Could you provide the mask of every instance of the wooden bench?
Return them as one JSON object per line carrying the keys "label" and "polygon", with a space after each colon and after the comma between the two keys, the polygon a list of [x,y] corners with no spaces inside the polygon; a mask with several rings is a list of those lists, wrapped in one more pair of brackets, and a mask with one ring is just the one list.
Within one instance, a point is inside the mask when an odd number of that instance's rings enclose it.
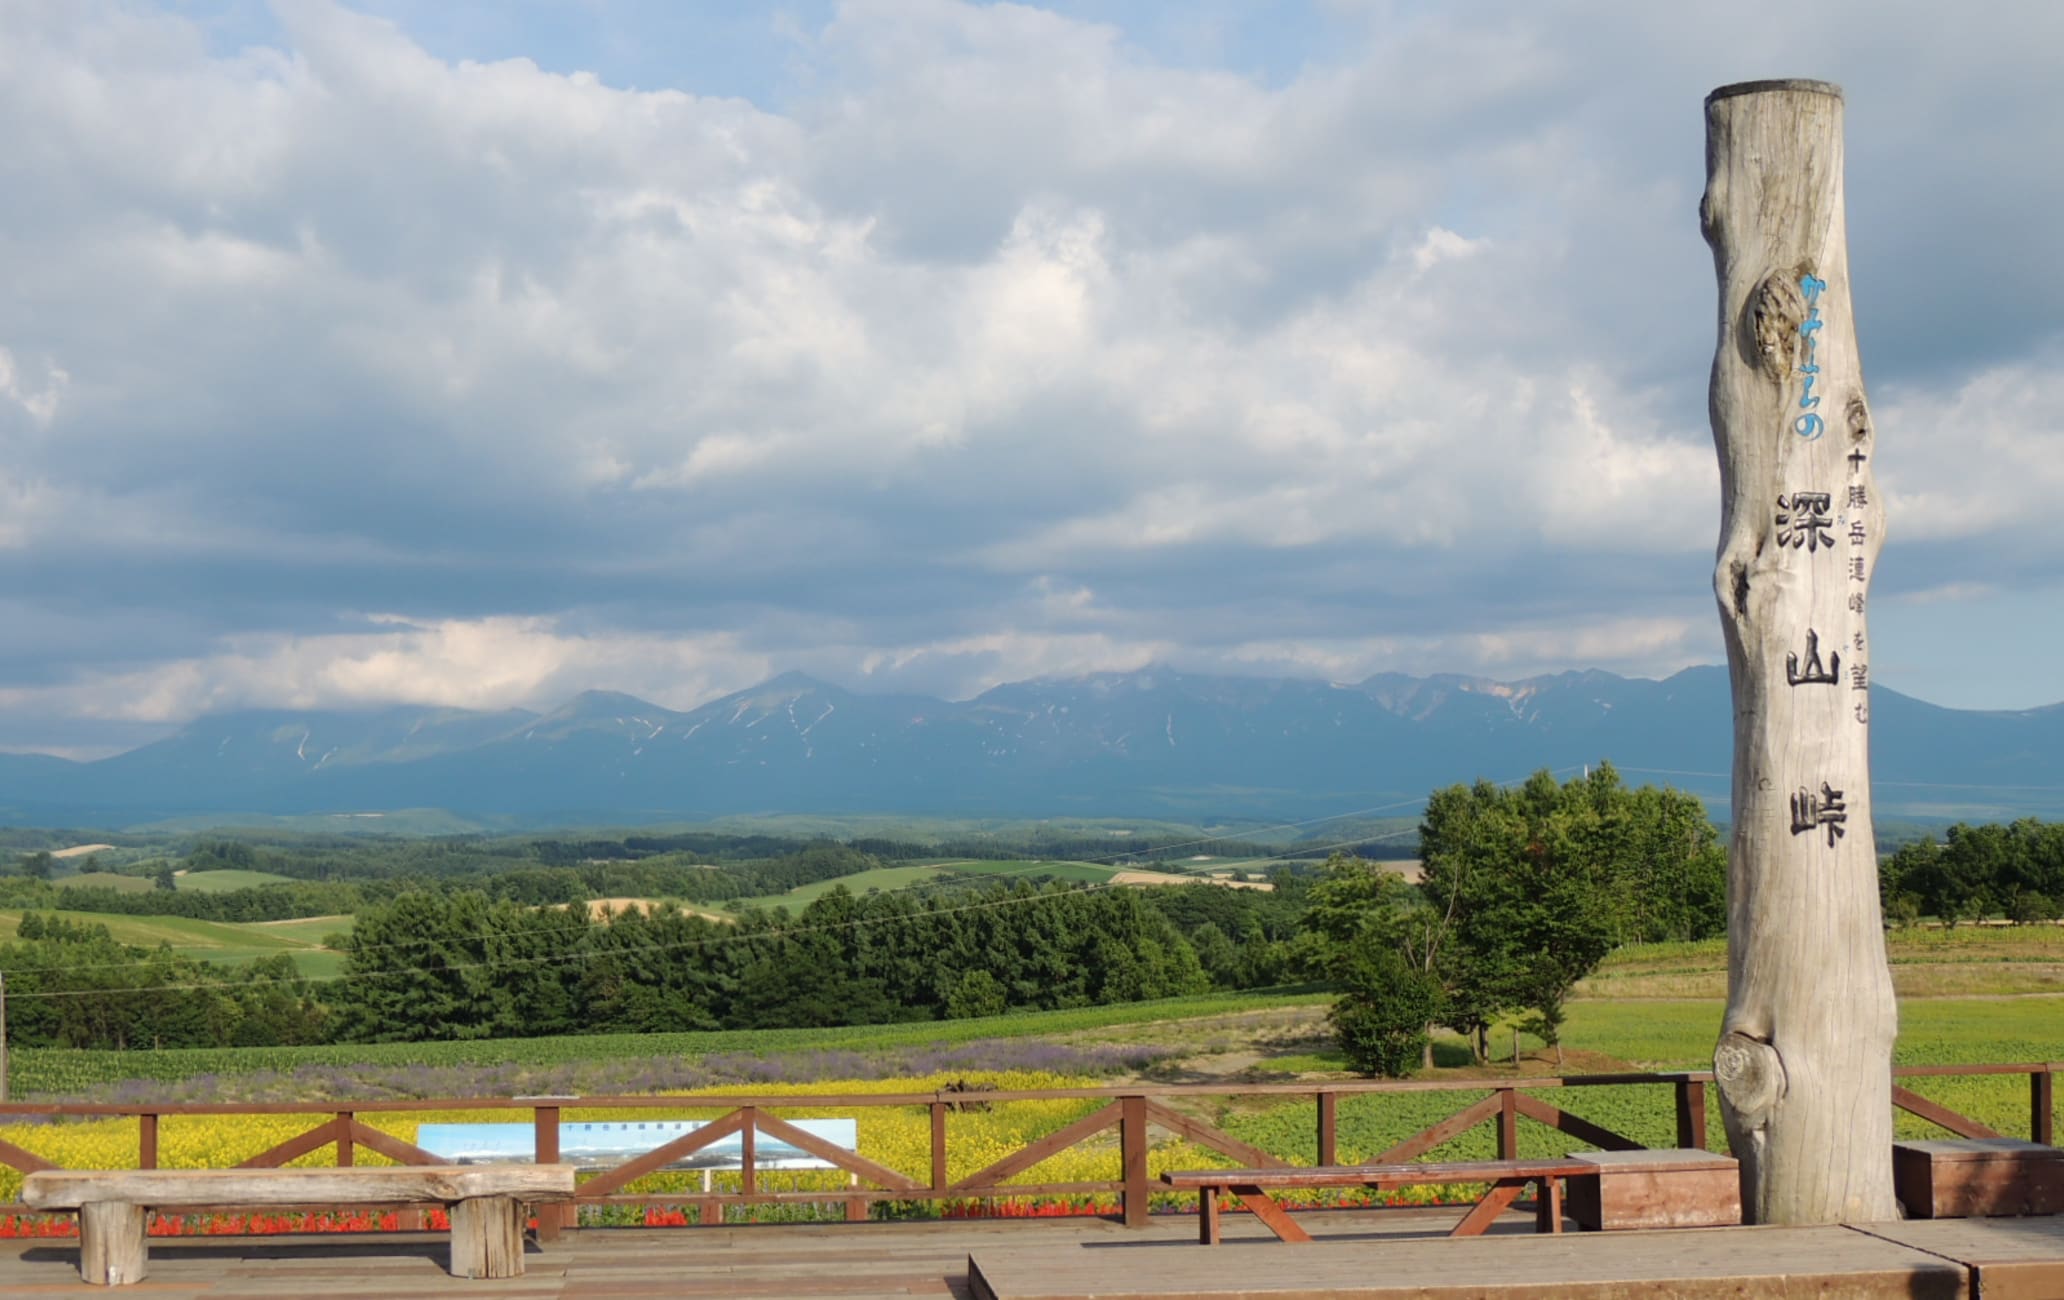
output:
{"label": "wooden bench", "polygon": [[149,1211],[163,1207],[247,1208],[333,1204],[438,1204],[447,1207],[451,1226],[450,1272],[464,1278],[508,1278],[522,1275],[525,1205],[572,1198],[576,1173],[571,1165],[505,1165],[130,1171],[44,1170],[25,1176],[22,1202],[35,1210],[77,1211],[80,1227],[82,1279],[93,1284],[124,1285],[141,1281],[147,1273],[146,1228]]}
{"label": "wooden bench", "polygon": [[1593,1166],[1599,1177],[1573,1182],[1567,1206],[1571,1220],[1584,1230],[1613,1230],[1729,1226],[1741,1223],[1739,1164],[1731,1155],[1695,1149],[1638,1149],[1573,1153],[1571,1158]]}
{"label": "wooden bench", "polygon": [[2064,1214],[2064,1149],[2017,1138],[1905,1140],[1893,1145],[1894,1190],[1910,1219]]}
{"label": "wooden bench", "polygon": [[1166,1172],[1161,1180],[1173,1189],[1199,1193],[1200,1241],[1209,1246],[1221,1242],[1219,1194],[1229,1194],[1284,1242],[1307,1243],[1312,1239],[1264,1189],[1293,1190],[1342,1187],[1390,1188],[1426,1184],[1489,1183],[1490,1188],[1449,1234],[1455,1237],[1481,1235],[1498,1215],[1508,1209],[1530,1182],[1542,1184],[1536,1211],[1536,1231],[1561,1232],[1563,1180],[1598,1176],[1599,1166],[1573,1158],[1562,1159],[1380,1164],[1302,1168],[1251,1168]]}

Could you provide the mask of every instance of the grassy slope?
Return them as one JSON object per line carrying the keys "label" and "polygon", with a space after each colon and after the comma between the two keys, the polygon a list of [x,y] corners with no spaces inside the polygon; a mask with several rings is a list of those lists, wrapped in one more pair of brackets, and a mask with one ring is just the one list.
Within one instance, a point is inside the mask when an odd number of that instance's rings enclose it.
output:
{"label": "grassy slope", "polygon": [[216,869],[184,873],[177,878],[178,889],[202,892],[222,892],[271,884],[293,883],[292,878],[268,872],[242,869]]}
{"label": "grassy slope", "polygon": [[[284,952],[292,953],[304,976],[328,976],[339,972],[342,955],[320,948],[321,935],[349,928],[349,918],[317,918],[321,925],[311,935],[312,922],[264,923],[229,923],[170,916],[137,916],[76,912],[44,912],[80,924],[105,926],[115,941],[148,949],[167,943],[179,954],[203,961],[233,963]],[[0,936],[12,937],[18,929],[22,915],[20,910],[0,910]]]}
{"label": "grassy slope", "polygon": [[148,878],[101,871],[93,871],[58,878],[51,883],[61,888],[108,889],[120,892],[145,892],[155,888],[154,882]]}
{"label": "grassy slope", "polygon": [[909,889],[921,884],[962,873],[1007,879],[1050,877],[1066,881],[1102,882],[1114,875],[1117,869],[1089,863],[1027,860],[972,860],[956,859],[885,867],[800,886],[782,894],[730,901],[722,906],[728,912],[750,907],[785,907],[795,914],[838,885],[857,895],[873,890],[890,891]]}

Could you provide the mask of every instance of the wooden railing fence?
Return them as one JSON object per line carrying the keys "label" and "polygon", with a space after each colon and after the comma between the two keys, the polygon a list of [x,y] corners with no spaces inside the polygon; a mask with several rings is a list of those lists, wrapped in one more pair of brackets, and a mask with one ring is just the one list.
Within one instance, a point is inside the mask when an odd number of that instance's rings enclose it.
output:
{"label": "wooden railing fence", "polygon": [[[583,1180],[574,1204],[544,1209],[540,1229],[549,1237],[574,1224],[578,1205],[661,1205],[693,1210],[696,1223],[720,1221],[725,1206],[845,1202],[850,1217],[864,1217],[871,1201],[990,1200],[1007,1197],[1115,1195],[1127,1226],[1145,1225],[1151,1191],[1148,1175],[1149,1131],[1156,1128],[1253,1167],[1287,1167],[1292,1163],[1182,1111],[1176,1104],[1191,1097],[1312,1097],[1318,1165],[1338,1164],[1339,1108],[1342,1098],[1374,1094],[1481,1091],[1486,1095],[1366,1160],[1372,1164],[1412,1161],[1478,1125],[1493,1124],[1498,1158],[1518,1157],[1517,1122],[1524,1117],[1601,1149],[1637,1149],[1643,1144],[1532,1095],[1557,1089],[1636,1085],[1671,1089],[1677,1146],[1700,1149],[1706,1145],[1708,1072],[1610,1074],[1554,1078],[1182,1085],[1018,1091],[770,1095],[527,1097],[337,1102],[168,1104],[0,1102],[0,1121],[134,1117],[138,1124],[136,1169],[158,1168],[160,1122],[170,1116],[322,1115],[310,1129],[243,1159],[240,1167],[277,1167],[330,1146],[340,1167],[352,1166],[360,1146],[405,1165],[441,1164],[444,1159],[359,1121],[358,1114],[424,1111],[530,1111],[539,1162],[558,1160],[561,1118],[566,1110],[723,1111],[714,1121]],[[1055,1099],[1102,1100],[1103,1106],[969,1174],[949,1179],[948,1115],[966,1106]],[[883,1107],[925,1107],[930,1117],[929,1170],[923,1181],[825,1141],[773,1114],[776,1109],[861,1110]],[[735,1133],[743,1143],[739,1191],[627,1193],[622,1188]],[[2028,1079],[2030,1139],[2054,1145],[2055,1078],[2064,1062],[1901,1067],[1896,1078],[2021,1075]],[[854,1185],[836,1190],[763,1191],[754,1153],[759,1134],[788,1143],[851,1175]],[[1121,1177],[1071,1182],[1015,1183],[1008,1181],[1056,1154],[1116,1131]],[[1964,1138],[2003,1136],[1980,1122],[1895,1083],[1893,1105]],[[57,1166],[28,1148],[0,1139],[0,1163],[26,1173]],[[411,1210],[401,1226],[420,1226]]]}

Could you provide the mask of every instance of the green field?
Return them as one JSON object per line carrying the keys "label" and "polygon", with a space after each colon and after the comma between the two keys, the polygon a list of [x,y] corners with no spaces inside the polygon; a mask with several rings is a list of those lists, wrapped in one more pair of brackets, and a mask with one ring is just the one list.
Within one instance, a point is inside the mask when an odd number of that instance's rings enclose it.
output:
{"label": "green field", "polygon": [[734,912],[749,907],[785,907],[795,914],[839,885],[858,896],[872,891],[893,892],[965,874],[1007,880],[1048,878],[1074,882],[1101,883],[1117,873],[1117,868],[1090,863],[1065,861],[948,859],[878,868],[798,887],[783,894],[728,901],[721,908]]}
{"label": "green field", "polygon": [[[1887,947],[1896,991],[1902,999],[2064,993],[2064,926],[1963,926],[1953,930],[1917,927],[1888,932]],[[1578,989],[1579,997],[1622,999],[1725,998],[1727,956],[1724,938],[1697,942],[1636,945],[1614,951]]]}
{"label": "green field", "polygon": [[1071,882],[1098,883],[1110,880],[1121,868],[1094,862],[1031,860],[953,860],[937,864],[943,869],[950,868],[954,873],[987,876],[1030,878],[1047,877]]}
{"label": "green field", "polygon": [[293,883],[292,878],[268,872],[243,869],[226,868],[201,871],[191,871],[180,874],[177,878],[178,889],[202,892],[222,892],[274,884]]}
{"label": "green field", "polygon": [[120,892],[146,892],[156,887],[150,878],[108,872],[94,871],[59,878],[55,883],[61,887],[109,889]]}
{"label": "green field", "polygon": [[[349,918],[316,918],[312,920],[271,923],[230,923],[169,916],[138,916],[77,912],[41,912],[76,924],[105,926],[115,942],[146,948],[167,944],[180,955],[207,962],[235,963],[285,952],[292,954],[303,975],[328,978],[341,972],[342,954],[320,947],[322,935],[350,929]],[[24,914],[18,910],[0,910],[0,936],[13,937]]]}

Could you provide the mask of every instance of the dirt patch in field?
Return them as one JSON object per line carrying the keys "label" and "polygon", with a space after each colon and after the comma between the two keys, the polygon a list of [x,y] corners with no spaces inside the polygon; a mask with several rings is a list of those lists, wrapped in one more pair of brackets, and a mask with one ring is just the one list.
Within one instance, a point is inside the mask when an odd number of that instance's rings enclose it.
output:
{"label": "dirt patch in field", "polygon": [[[621,913],[634,910],[648,915],[663,904],[660,900],[630,897],[613,897],[590,900],[587,905],[591,919],[599,920]],[[736,924],[736,918],[717,912],[676,904],[679,910],[704,919],[727,924]]]}
{"label": "dirt patch in field", "polygon": [[106,851],[112,851],[117,846],[101,843],[74,846],[58,850],[52,851],[51,856],[56,859],[66,859]]}
{"label": "dirt patch in field", "polygon": [[1264,881],[1240,881],[1227,877],[1207,875],[1177,875],[1150,871],[1124,870],[1116,873],[1112,878],[1112,883],[1120,885],[1175,885],[1200,883],[1237,888],[1271,891],[1275,888],[1272,883]]}

